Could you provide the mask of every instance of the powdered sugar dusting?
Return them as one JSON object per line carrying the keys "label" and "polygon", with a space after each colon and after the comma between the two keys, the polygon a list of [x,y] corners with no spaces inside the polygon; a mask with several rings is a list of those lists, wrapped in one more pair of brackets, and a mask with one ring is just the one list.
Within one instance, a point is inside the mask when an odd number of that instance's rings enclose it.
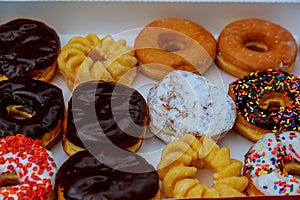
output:
{"label": "powdered sugar dusting", "polygon": [[236,114],[234,102],[232,100],[229,96],[218,88],[206,78],[187,71],[176,70],[170,73],[156,85],[149,90],[148,97],[148,104],[150,112],[150,116],[151,120],[150,125],[150,130],[165,142],[169,142],[180,137],[186,133],[190,133],[197,136],[204,135],[209,135],[218,141],[222,137],[218,137],[220,134],[225,133],[231,129],[235,120]]}

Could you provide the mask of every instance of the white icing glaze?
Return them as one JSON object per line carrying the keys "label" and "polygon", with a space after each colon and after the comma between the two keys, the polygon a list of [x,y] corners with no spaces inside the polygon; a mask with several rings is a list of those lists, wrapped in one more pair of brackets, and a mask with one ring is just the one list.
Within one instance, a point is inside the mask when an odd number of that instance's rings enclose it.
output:
{"label": "white icing glaze", "polygon": [[[280,134],[268,133],[261,139],[256,143],[252,147],[245,156],[245,173],[248,173],[252,179],[254,186],[265,195],[275,195],[300,194],[300,188],[299,179],[293,175],[283,171],[284,169],[284,164],[289,161],[290,162],[293,160],[299,162],[300,160],[300,141],[299,132],[287,131],[289,132],[283,132]],[[280,162],[281,160],[283,164]]]}
{"label": "white icing glaze", "polygon": [[185,134],[188,133],[195,135],[209,135],[218,142],[233,126],[236,116],[236,110],[234,102],[225,92],[218,88],[210,81],[205,77],[186,71],[176,70],[167,75],[156,85],[150,89],[147,99],[149,108],[150,119],[150,130],[166,143],[179,138]]}
{"label": "white icing glaze", "polygon": [[[0,197],[7,193],[8,197],[15,199],[20,199],[20,195],[25,198],[39,199],[43,199],[48,196],[53,194],[55,180],[56,166],[52,153],[44,148],[40,146],[40,142],[31,142],[34,140],[26,138],[22,135],[18,135],[19,139],[13,139],[13,144],[24,144],[24,146],[18,146],[14,147],[7,144],[7,138],[0,139],[0,175],[4,173],[14,173],[18,176],[19,180],[19,184],[5,187],[0,187]],[[27,140],[31,141],[29,144],[33,143],[29,146]],[[10,137],[18,137],[16,136],[7,136]]]}

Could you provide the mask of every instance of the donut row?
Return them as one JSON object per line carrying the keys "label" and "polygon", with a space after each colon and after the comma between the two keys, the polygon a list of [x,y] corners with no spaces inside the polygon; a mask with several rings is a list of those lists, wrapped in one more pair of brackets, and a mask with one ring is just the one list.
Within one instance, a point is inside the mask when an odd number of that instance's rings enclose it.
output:
{"label": "donut row", "polygon": [[[223,29],[217,41],[206,29],[196,23],[183,19],[172,18],[154,21],[141,30],[135,40],[134,48],[127,45],[124,39],[116,41],[109,35],[101,39],[95,34],[90,34],[85,37],[73,37],[61,50],[59,38],[54,30],[43,23],[28,19],[17,19],[0,26],[0,45],[5,51],[0,53],[1,75],[0,83],[1,151],[0,160],[4,167],[0,177],[0,195],[7,198],[18,199],[22,197],[73,199],[105,197],[109,199],[160,199],[162,194],[170,198],[187,197],[222,197],[251,195],[298,194],[300,190],[297,178],[288,172],[297,173],[299,156],[297,152],[300,117],[299,91],[300,81],[295,75],[287,73],[292,70],[296,59],[298,47],[292,35],[280,26],[261,19],[250,19],[240,20],[230,24]],[[221,148],[216,144],[233,128],[256,144],[245,155],[243,175],[240,174],[243,163],[230,158],[229,148]],[[152,133],[167,144],[157,169],[136,153],[142,144],[148,126]],[[213,61],[225,71],[239,78],[230,84],[228,94],[219,89],[214,83],[202,75],[211,65]],[[149,91],[146,100],[138,91],[131,87],[137,72],[137,63],[141,72],[158,81]],[[49,82],[56,72],[57,66],[72,94],[66,109],[61,89]],[[69,157],[57,171],[50,149],[62,136],[63,150]],[[209,187],[192,178],[198,168],[213,168],[215,184]],[[232,183],[236,181],[240,183],[238,188]],[[28,53],[29,46],[35,53]],[[204,147],[206,154],[200,153]],[[163,187],[159,188],[159,178]],[[286,179],[273,177],[286,176]]]}
{"label": "donut row", "polygon": [[85,37],[79,36],[73,38],[60,50],[60,40],[56,32],[45,24],[36,20],[26,19],[16,19],[1,25],[0,29],[1,35],[0,80],[9,79],[15,77],[27,77],[47,81],[51,80],[56,71],[58,61],[60,71],[70,89],[77,83],[91,79],[100,79],[106,81],[112,81],[124,83],[130,85],[136,73],[135,66],[139,61],[141,71],[153,78],[159,80],[172,70],[184,70],[202,74],[210,67],[213,61],[225,71],[237,77],[241,78],[255,71],[271,69],[291,72],[295,63],[298,52],[298,46],[292,34],[282,26],[266,20],[254,18],[244,19],[235,21],[225,26],[219,35],[217,41],[211,33],[199,24],[191,21],[179,18],[167,18],[154,21],[150,23],[140,31],[135,39],[134,48],[127,45],[125,40],[121,39],[116,42],[109,34],[100,40],[96,34],[90,34]]}

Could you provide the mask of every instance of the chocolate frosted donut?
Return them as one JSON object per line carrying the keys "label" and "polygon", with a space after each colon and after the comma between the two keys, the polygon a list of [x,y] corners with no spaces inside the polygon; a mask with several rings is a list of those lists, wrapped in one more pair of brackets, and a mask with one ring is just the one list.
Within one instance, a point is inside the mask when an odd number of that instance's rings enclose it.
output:
{"label": "chocolate frosted donut", "polygon": [[60,51],[60,41],[58,36],[54,30],[41,22],[30,19],[15,19],[0,26],[0,80],[16,77],[28,77],[45,81],[48,81],[52,78],[56,71],[57,66],[56,61],[58,54]]}
{"label": "chocolate frosted donut", "polygon": [[62,129],[62,125],[64,114],[64,101],[61,89],[49,83],[37,80],[22,78],[13,78],[8,80],[0,81],[0,137],[2,138],[11,135],[16,135],[17,133],[21,133],[27,137],[35,139],[40,139],[44,147],[50,148],[59,137]]}
{"label": "chocolate frosted donut", "polygon": [[158,175],[154,167],[150,165],[147,161],[138,155],[133,153],[125,154],[114,153],[111,149],[102,149],[100,154],[96,158],[87,151],[80,151],[73,155],[61,166],[56,175],[56,184],[55,189],[59,200],[64,199],[70,199],[74,200],[79,199],[106,199],[115,200],[120,199],[124,200],[129,199],[151,199],[160,195]]}
{"label": "chocolate frosted donut", "polygon": [[300,80],[297,76],[278,70],[270,70],[259,71],[251,73],[243,78],[238,79],[230,84],[228,92],[229,94],[235,102],[238,113],[234,128],[236,130],[251,141],[256,142],[266,134],[272,132],[280,132],[293,130],[294,131],[300,131]]}
{"label": "chocolate frosted donut", "polygon": [[118,147],[134,152],[141,146],[148,121],[148,108],[146,102],[141,94],[134,89],[121,84],[101,81],[90,81],[81,84],[74,90],[71,98],[68,103],[68,110],[65,125],[65,133],[63,139],[63,143],[64,149],[67,154],[71,155],[80,150],[83,150],[93,142],[102,141],[111,142]]}

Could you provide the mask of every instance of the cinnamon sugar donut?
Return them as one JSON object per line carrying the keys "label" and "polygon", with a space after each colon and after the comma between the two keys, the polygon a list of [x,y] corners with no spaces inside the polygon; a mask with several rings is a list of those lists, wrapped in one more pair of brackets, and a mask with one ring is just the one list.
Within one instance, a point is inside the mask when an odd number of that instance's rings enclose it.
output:
{"label": "cinnamon sugar donut", "polygon": [[241,78],[253,72],[260,70],[274,69],[275,70],[283,70],[289,72],[292,70],[295,63],[298,52],[298,46],[293,36],[289,31],[277,24],[262,19],[250,18],[235,21],[229,24],[223,29],[218,38],[218,51],[216,59],[216,64],[225,71],[237,77]]}
{"label": "cinnamon sugar donut", "polygon": [[165,19],[156,20],[148,24],[136,37],[134,46],[136,50],[136,56],[141,64],[140,68],[142,72],[152,78],[159,80],[172,70],[185,70],[201,74],[205,72],[211,65],[216,55],[216,41],[212,34],[203,27],[191,21],[178,18],[167,18]]}
{"label": "cinnamon sugar donut", "polygon": [[55,75],[57,67],[56,59],[60,51],[60,40],[55,30],[42,22],[31,19],[26,19],[18,18],[1,25],[0,26],[0,80],[4,80],[16,77],[27,77],[44,81],[48,81]]}

